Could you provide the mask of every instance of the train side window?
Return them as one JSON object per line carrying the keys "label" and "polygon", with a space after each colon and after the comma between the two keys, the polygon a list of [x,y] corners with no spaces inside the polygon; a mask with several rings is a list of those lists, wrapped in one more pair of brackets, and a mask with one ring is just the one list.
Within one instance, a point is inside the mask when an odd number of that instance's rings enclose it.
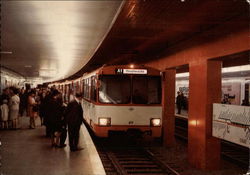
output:
{"label": "train side window", "polygon": [[85,79],[84,82],[84,98],[86,99],[90,99],[90,86],[89,79]]}
{"label": "train side window", "polygon": [[84,79],[80,80],[82,81],[81,86],[81,92],[84,98]]}
{"label": "train side window", "polygon": [[84,79],[83,82],[83,97],[86,98],[86,79]]}
{"label": "train side window", "polygon": [[97,98],[96,100],[96,88],[95,77],[93,77],[95,76],[91,77],[91,100],[96,102]]}
{"label": "train side window", "polygon": [[82,92],[83,90],[82,94],[83,92],[83,96],[85,99],[85,80],[82,80]]}

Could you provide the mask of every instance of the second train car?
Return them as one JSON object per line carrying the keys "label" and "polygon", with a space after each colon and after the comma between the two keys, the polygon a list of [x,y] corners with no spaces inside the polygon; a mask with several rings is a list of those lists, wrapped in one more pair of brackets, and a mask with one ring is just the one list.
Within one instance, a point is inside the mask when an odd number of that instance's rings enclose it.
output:
{"label": "second train car", "polygon": [[84,118],[97,137],[108,137],[111,133],[120,131],[132,133],[134,132],[138,132],[142,134],[147,134],[153,137],[160,137],[161,135],[162,114],[161,99],[161,79],[160,72],[155,69],[142,66],[126,65],[120,66],[104,66],[90,73],[85,73],[82,78],[83,88],[83,102]]}

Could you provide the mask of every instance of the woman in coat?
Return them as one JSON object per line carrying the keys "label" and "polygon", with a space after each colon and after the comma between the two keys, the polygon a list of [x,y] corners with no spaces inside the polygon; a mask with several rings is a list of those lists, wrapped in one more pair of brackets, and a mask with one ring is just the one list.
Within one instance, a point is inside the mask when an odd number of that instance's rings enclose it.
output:
{"label": "woman in coat", "polygon": [[34,109],[36,105],[35,98],[35,91],[31,91],[28,96],[28,102],[27,109],[27,113],[30,118],[30,129],[34,129],[35,127],[35,118],[37,115],[37,111],[32,110]]}
{"label": "woman in coat", "polygon": [[17,96],[18,92],[18,89],[14,88],[10,90],[11,94],[11,97],[9,101],[9,112],[10,110],[9,120],[12,121],[12,127],[13,129],[17,129],[18,127],[18,121],[19,109],[20,99],[18,95]]}

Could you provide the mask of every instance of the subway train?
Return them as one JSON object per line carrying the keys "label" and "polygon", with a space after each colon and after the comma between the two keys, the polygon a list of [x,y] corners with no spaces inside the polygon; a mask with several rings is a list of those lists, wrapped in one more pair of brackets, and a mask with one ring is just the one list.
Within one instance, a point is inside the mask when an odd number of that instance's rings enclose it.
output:
{"label": "subway train", "polygon": [[[160,137],[161,135],[162,114],[161,99],[161,75],[159,71],[155,69],[143,66],[127,65],[122,65],[118,66],[104,66],[92,72],[86,73],[81,77],[74,80],[51,84],[61,91],[63,95],[63,99],[66,103],[72,100],[74,94],[77,92],[83,93],[83,100],[82,104],[84,111],[84,119],[97,136],[102,137],[107,137],[112,133],[121,131],[124,132],[136,132],[144,134],[148,134],[154,137]],[[250,81],[248,77],[226,77],[223,73],[222,82],[222,101],[226,98],[230,104],[241,105],[242,100],[249,97]],[[188,100],[189,91],[189,75],[179,76],[180,74],[176,76],[176,92],[181,90]]]}
{"label": "subway train", "polygon": [[92,72],[86,73],[81,77],[75,80],[52,84],[62,91],[64,101],[66,102],[70,101],[70,97],[76,92],[83,92],[83,99],[82,104],[84,112],[84,119],[97,137],[108,137],[112,134],[122,132],[132,134],[148,135],[152,137],[156,138],[161,136],[162,125],[161,88],[161,78],[160,71],[149,67],[130,65],[121,65],[119,66],[104,66]]}

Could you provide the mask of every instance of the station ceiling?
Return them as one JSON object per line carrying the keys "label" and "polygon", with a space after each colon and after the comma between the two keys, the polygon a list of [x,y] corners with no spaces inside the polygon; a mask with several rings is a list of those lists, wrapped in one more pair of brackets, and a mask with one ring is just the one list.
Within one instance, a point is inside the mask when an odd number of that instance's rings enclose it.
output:
{"label": "station ceiling", "polygon": [[90,59],[94,54],[96,50],[112,26],[121,7],[123,1],[57,1],[40,1],[35,0],[23,1],[18,0],[16,1],[2,1],[1,12],[1,64],[5,67],[14,70],[22,75],[26,77],[39,77],[45,80],[53,80],[65,78],[79,71]]}
{"label": "station ceiling", "polygon": [[[12,51],[12,54],[1,54],[3,65],[19,72],[26,76],[49,78],[48,73],[58,79],[69,77],[74,78],[80,76],[86,71],[90,71],[104,64],[122,64],[135,63],[142,64],[153,59],[158,59],[164,55],[164,51],[169,49],[179,43],[189,39],[198,34],[209,30],[231,20],[238,19],[246,25],[231,26],[239,30],[243,27],[249,27],[249,4],[244,0],[218,0],[214,1],[206,0],[199,1],[195,0],[128,0],[124,1],[116,0],[111,1],[55,1],[51,2],[47,1],[8,1],[3,3],[2,8],[2,26],[3,32],[1,40],[4,51]],[[74,60],[69,64],[67,60]]]}

